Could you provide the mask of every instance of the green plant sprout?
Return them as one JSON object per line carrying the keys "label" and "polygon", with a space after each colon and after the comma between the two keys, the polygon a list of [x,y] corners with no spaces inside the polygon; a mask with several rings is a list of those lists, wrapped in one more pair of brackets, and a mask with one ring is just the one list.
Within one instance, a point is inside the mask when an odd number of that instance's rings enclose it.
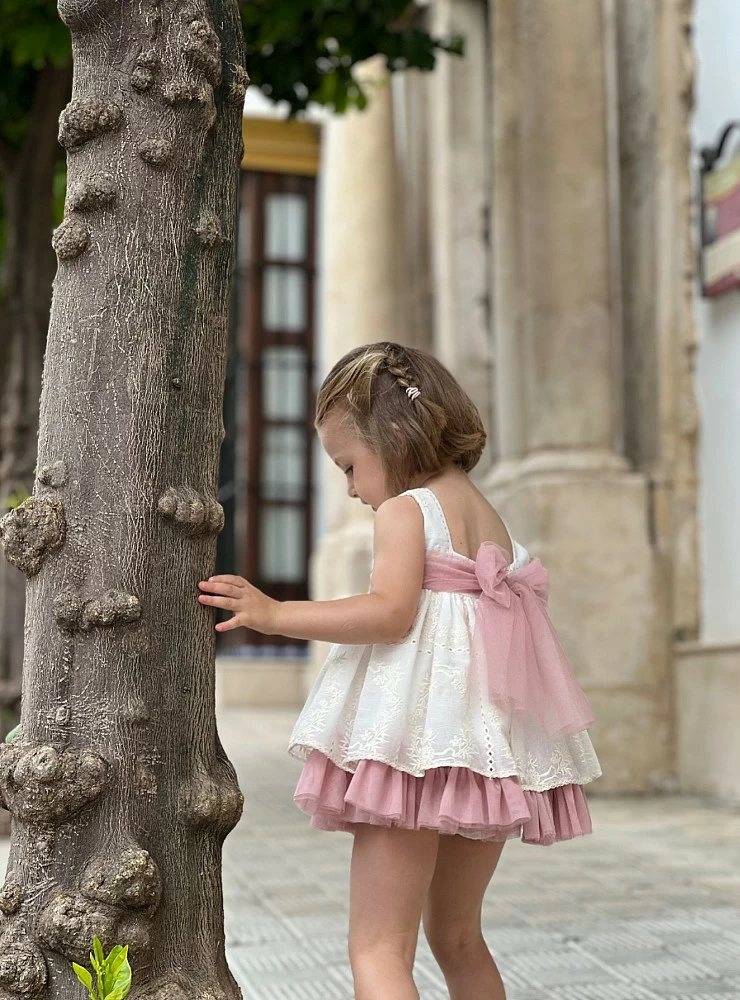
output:
{"label": "green plant sprout", "polygon": [[21,727],[20,723],[13,728],[9,731],[5,738],[4,742],[7,744],[11,744],[16,738],[19,734]]}
{"label": "green plant sprout", "polygon": [[93,941],[93,951],[90,955],[90,961],[97,978],[97,993],[93,987],[93,977],[90,971],[76,963],[72,963],[76,976],[85,987],[91,1000],[124,1000],[131,988],[131,969],[127,958],[128,946],[116,945],[105,958],[101,941],[96,936]]}

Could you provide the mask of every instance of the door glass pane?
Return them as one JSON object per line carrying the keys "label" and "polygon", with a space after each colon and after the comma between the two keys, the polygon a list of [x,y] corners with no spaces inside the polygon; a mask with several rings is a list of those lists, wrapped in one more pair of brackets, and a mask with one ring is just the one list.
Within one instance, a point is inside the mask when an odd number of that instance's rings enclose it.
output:
{"label": "door glass pane", "polygon": [[286,194],[270,194],[265,201],[265,256],[269,259],[279,259],[293,261],[301,261],[306,258],[307,238],[307,204],[304,195]]}
{"label": "door glass pane", "polygon": [[261,508],[260,525],[260,574],[261,582],[302,582],[305,577],[305,511],[303,507],[277,507],[265,506]]}
{"label": "door glass pane", "polygon": [[269,426],[264,428],[263,437],[261,484],[261,497],[266,500],[296,500],[301,501],[305,498],[307,469],[306,457],[307,435],[304,427],[273,427]]}
{"label": "door glass pane", "polygon": [[263,301],[263,325],[268,330],[277,330],[297,332],[306,328],[306,274],[303,269],[296,267],[267,266],[264,272]]}
{"label": "door glass pane", "polygon": [[306,352],[303,348],[292,346],[271,346],[264,348],[262,358],[262,396],[263,418],[270,420],[305,420],[307,415],[307,393]]}

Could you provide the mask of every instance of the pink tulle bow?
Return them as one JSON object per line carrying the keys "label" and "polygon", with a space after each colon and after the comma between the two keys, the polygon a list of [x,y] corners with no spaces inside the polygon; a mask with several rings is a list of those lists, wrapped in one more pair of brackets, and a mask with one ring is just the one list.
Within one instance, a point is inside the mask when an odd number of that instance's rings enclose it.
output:
{"label": "pink tulle bow", "polygon": [[547,613],[548,574],[538,558],[516,569],[510,569],[504,550],[494,543],[483,543],[475,561],[456,554],[427,553],[423,588],[440,592],[460,592],[480,595],[476,615],[473,643],[473,663],[483,670],[488,683],[488,694],[492,703],[510,713],[519,713],[540,723],[548,736],[571,735],[589,728],[594,719],[588,701],[580,688]]}

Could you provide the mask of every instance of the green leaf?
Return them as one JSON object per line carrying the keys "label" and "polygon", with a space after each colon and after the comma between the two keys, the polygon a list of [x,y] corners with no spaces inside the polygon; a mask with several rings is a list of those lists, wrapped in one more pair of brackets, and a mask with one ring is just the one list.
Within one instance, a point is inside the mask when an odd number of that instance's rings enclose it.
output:
{"label": "green leaf", "polygon": [[102,943],[96,935],[93,940],[93,947],[94,955],[97,965],[95,966],[96,970],[103,971],[105,966],[105,958]]}
{"label": "green leaf", "polygon": [[113,987],[117,975],[125,959],[124,949],[120,945],[116,945],[111,951],[106,959],[105,977],[106,981],[106,986]]}
{"label": "green leaf", "polygon": [[126,948],[123,956],[123,963],[119,970],[112,990],[106,993],[104,1000],[124,1000],[130,991],[131,987],[131,969],[126,956],[127,949]]}
{"label": "green leaf", "polygon": [[93,991],[92,986],[93,982],[91,973],[85,968],[73,962],[72,964],[74,972],[79,980],[87,990],[92,1000],[97,1000]]}
{"label": "green leaf", "polygon": [[106,959],[106,967],[104,973],[104,993],[107,998],[117,987],[123,986],[128,982],[130,988],[131,973],[127,958],[128,946],[124,947],[117,945],[111,951]]}
{"label": "green leaf", "polygon": [[122,950],[120,945],[116,945],[105,958],[103,964],[104,990],[112,989],[114,980],[114,976],[112,971],[112,967]]}
{"label": "green leaf", "polygon": [[20,722],[6,735],[4,743],[11,744],[17,737],[20,731],[21,727]]}
{"label": "green leaf", "polygon": [[76,975],[80,982],[90,991],[92,988],[92,975],[87,969],[73,962],[72,964]]}
{"label": "green leaf", "polygon": [[119,969],[116,978],[114,988],[114,993],[121,994],[114,1000],[122,1000],[127,996],[130,991],[131,987],[132,972],[125,953],[124,952],[123,963]]}
{"label": "green leaf", "polygon": [[97,977],[97,987],[100,1000],[104,999],[104,978],[105,960],[102,945],[97,936],[93,940],[93,952],[90,957],[92,966],[96,973]]}

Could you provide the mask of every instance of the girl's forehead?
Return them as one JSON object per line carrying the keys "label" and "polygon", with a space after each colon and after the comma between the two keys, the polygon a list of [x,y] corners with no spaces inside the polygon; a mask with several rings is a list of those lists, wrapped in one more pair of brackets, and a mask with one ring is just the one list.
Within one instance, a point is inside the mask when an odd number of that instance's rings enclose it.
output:
{"label": "girl's forehead", "polygon": [[350,448],[356,444],[358,439],[351,429],[338,416],[330,414],[317,430],[323,446],[327,452],[334,453]]}

